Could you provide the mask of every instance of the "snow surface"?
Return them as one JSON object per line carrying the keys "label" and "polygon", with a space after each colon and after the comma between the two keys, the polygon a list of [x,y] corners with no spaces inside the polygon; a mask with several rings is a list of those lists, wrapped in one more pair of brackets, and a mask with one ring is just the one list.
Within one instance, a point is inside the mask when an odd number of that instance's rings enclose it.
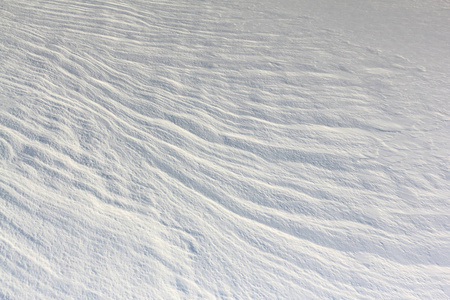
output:
{"label": "snow surface", "polygon": [[311,298],[450,299],[450,2],[446,0],[355,1],[309,0],[248,1],[178,0],[96,0],[1,0],[0,13],[0,299],[307,299]]}

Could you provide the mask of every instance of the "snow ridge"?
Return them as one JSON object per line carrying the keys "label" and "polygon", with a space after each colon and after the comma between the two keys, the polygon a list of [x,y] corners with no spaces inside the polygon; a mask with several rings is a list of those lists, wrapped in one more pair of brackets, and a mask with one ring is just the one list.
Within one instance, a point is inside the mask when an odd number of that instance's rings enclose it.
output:
{"label": "snow ridge", "polygon": [[231,1],[83,1],[6,1],[1,5],[0,40],[0,233],[0,298],[9,299],[182,299],[415,298],[450,298],[450,260],[449,151],[449,105],[445,95],[449,85],[402,56],[389,55],[351,40],[329,28],[316,26],[316,18],[282,10],[272,11]]}

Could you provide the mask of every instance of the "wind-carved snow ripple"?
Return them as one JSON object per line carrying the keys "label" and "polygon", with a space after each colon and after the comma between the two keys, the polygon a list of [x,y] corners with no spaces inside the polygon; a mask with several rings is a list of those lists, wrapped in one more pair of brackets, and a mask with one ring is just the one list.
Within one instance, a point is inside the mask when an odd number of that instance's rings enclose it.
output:
{"label": "wind-carved snow ripple", "polygon": [[[307,18],[291,19],[288,14],[270,18],[270,12],[237,9],[231,3],[142,1],[127,3],[70,1],[52,1],[6,1],[0,57],[3,68],[0,79],[1,90],[14,103],[0,108],[0,154],[2,159],[0,181],[1,228],[0,253],[4,262],[0,276],[11,280],[0,284],[0,297],[111,298],[299,298],[406,297],[411,294],[442,296],[444,292],[432,277],[447,278],[450,262],[444,255],[448,216],[435,207],[448,207],[443,198],[446,172],[442,167],[434,173],[442,158],[437,152],[423,165],[413,167],[404,146],[423,146],[424,140],[415,140],[405,131],[423,108],[419,102],[407,111],[402,86],[395,86],[407,74],[420,85],[420,73],[399,57],[382,56],[342,40],[331,31],[314,29]],[[435,125],[443,129],[443,117],[437,117]],[[417,213],[424,196],[429,204]]]}

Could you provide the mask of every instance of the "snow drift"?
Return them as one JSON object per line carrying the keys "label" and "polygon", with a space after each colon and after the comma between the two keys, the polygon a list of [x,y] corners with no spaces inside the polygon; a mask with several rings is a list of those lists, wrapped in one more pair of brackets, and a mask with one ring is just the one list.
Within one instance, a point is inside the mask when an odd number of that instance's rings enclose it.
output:
{"label": "snow drift", "polygon": [[447,1],[373,1],[368,5],[353,1],[280,1],[272,4],[253,1],[159,1],[5,0],[0,7],[0,299],[189,299],[422,298],[442,299],[450,297],[450,172],[449,81],[450,9]]}

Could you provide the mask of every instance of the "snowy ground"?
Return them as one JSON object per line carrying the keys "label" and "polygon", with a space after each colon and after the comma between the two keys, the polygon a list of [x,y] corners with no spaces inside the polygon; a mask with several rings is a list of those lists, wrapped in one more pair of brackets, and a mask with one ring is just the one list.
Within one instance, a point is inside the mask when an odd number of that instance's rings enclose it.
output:
{"label": "snowy ground", "polygon": [[0,10],[0,299],[276,299],[343,298],[450,299],[450,4],[448,0],[346,1],[318,0],[241,1],[185,0],[97,0],[2,0]]}

